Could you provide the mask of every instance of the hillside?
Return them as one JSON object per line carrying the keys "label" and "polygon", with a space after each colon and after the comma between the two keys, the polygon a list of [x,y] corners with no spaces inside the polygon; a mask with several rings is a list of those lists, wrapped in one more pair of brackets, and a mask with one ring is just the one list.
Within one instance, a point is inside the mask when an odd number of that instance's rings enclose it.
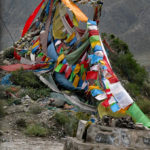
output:
{"label": "hillside", "polygon": [[101,23],[101,27],[103,32],[113,33],[117,35],[123,40],[127,42],[129,46],[131,51],[133,52],[135,56],[140,62],[146,66],[150,66],[149,60],[150,56],[149,47],[150,49],[150,38],[149,34],[150,30],[149,26],[150,18],[149,13],[150,15],[150,2],[147,0],[141,0],[138,4],[136,0],[116,0],[112,4],[112,0],[105,0],[105,1],[102,13]]}

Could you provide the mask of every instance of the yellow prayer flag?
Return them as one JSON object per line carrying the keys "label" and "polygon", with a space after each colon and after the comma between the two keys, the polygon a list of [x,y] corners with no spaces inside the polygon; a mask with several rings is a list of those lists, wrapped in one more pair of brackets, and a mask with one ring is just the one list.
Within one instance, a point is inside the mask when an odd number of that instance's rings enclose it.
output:
{"label": "yellow prayer flag", "polygon": [[32,47],[33,50],[36,46],[40,45],[40,41],[38,40]]}
{"label": "yellow prayer flag", "polygon": [[96,41],[91,43],[91,47],[93,48],[97,45],[101,46],[101,45],[100,41]]}
{"label": "yellow prayer flag", "polygon": [[74,87],[77,87],[80,79],[81,78],[77,75],[76,75],[73,83]]}
{"label": "yellow prayer flag", "polygon": [[82,77],[83,82],[86,78],[86,72],[84,72],[82,76]]}
{"label": "yellow prayer flag", "polygon": [[74,74],[76,74],[80,71],[81,67],[81,65],[79,64],[77,64],[74,70]]}
{"label": "yellow prayer flag", "polygon": [[57,61],[57,65],[66,57],[64,56],[66,55],[62,54],[58,57]]}
{"label": "yellow prayer flag", "polygon": [[99,89],[100,91],[100,87],[98,86],[92,85],[94,86],[89,86],[89,89],[90,91],[95,89]]}
{"label": "yellow prayer flag", "polygon": [[87,22],[88,21],[88,17],[84,14],[76,4],[69,0],[62,0],[63,3],[69,8],[70,8],[70,9],[75,15],[77,19],[78,20],[83,22]]}
{"label": "yellow prayer flag", "polygon": [[105,65],[105,62],[104,61],[100,61],[101,64],[104,65]]}
{"label": "yellow prayer flag", "polygon": [[65,41],[66,43],[70,43],[68,42],[72,41],[76,34],[75,33],[74,31]]}
{"label": "yellow prayer flag", "polygon": [[76,28],[77,26],[78,28],[79,24],[78,20],[77,20],[75,15],[73,13],[73,23]]}
{"label": "yellow prayer flag", "polygon": [[105,116],[105,115],[114,117],[119,118],[127,116],[127,114],[125,113],[120,113],[119,111],[117,112],[112,112],[111,108],[109,107],[105,107],[101,105],[101,102],[98,106],[98,113],[100,117],[100,118],[104,118],[102,117]]}

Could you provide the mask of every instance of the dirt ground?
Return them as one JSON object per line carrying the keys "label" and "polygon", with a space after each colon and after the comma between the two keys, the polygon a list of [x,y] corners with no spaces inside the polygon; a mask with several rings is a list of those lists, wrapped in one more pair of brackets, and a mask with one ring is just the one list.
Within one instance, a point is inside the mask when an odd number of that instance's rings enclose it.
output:
{"label": "dirt ground", "polygon": [[19,118],[24,118],[32,121],[34,119],[40,122],[44,120],[42,119],[40,120],[39,118],[43,118],[45,117],[41,117],[42,113],[38,115],[35,117],[32,115],[24,115],[26,114],[24,111],[24,106],[22,105],[18,106],[11,106],[6,109],[7,113],[7,115],[3,118],[0,119],[0,130],[1,134],[0,139],[0,150],[63,150],[63,145],[64,147],[63,141],[54,136],[55,137],[42,137],[44,138],[36,137],[30,137],[25,135],[23,131],[18,129],[15,125],[15,121]]}

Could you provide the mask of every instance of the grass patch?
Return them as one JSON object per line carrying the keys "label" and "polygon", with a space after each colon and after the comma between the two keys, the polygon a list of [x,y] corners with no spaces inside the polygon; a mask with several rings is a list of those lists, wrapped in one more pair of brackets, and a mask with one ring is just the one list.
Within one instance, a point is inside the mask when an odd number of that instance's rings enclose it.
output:
{"label": "grass patch", "polygon": [[40,125],[38,124],[34,124],[27,126],[27,129],[25,130],[25,134],[29,136],[45,137],[48,135],[48,130]]}
{"label": "grass patch", "polygon": [[26,119],[20,118],[17,120],[16,119],[16,124],[18,128],[21,127],[22,128],[26,128],[27,126],[27,124],[25,120]]}

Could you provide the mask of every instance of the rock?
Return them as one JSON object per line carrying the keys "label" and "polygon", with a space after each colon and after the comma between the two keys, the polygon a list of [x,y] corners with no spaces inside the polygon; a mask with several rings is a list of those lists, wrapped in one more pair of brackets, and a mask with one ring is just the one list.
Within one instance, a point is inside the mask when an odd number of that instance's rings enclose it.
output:
{"label": "rock", "polygon": [[78,124],[78,127],[76,136],[78,140],[82,140],[83,139],[83,135],[85,131],[87,123],[87,121],[81,120],[80,120]]}
{"label": "rock", "polygon": [[58,107],[63,107],[65,103],[66,102],[61,99],[54,98],[50,98],[50,105]]}
{"label": "rock", "polygon": [[7,60],[5,59],[3,62],[4,64],[8,65],[12,64]]}
{"label": "rock", "polygon": [[138,130],[145,130],[145,126],[144,128],[143,124],[139,123],[136,123],[135,125],[135,129]]}
{"label": "rock", "polygon": [[[81,141],[75,138],[69,137],[67,137],[64,147],[64,150],[122,150],[120,149],[125,150],[130,150],[127,148],[123,148],[120,146],[116,146],[104,144],[96,144],[88,143],[84,143]],[[134,149],[129,149],[132,150],[136,150]]]}
{"label": "rock", "polygon": [[3,136],[3,131],[0,130],[0,136]]}
{"label": "rock", "polygon": [[21,102],[24,104],[33,103],[34,101],[27,95],[21,99]]}
{"label": "rock", "polygon": [[110,145],[114,146],[118,146],[119,145],[121,147],[136,149],[149,149],[150,145],[150,131],[142,130],[135,130],[120,128],[104,127],[97,125],[93,125],[93,124],[88,128],[87,133],[86,142],[96,144],[96,143]]}
{"label": "rock", "polygon": [[4,50],[0,51],[0,55],[3,55],[4,51],[2,51]]}

